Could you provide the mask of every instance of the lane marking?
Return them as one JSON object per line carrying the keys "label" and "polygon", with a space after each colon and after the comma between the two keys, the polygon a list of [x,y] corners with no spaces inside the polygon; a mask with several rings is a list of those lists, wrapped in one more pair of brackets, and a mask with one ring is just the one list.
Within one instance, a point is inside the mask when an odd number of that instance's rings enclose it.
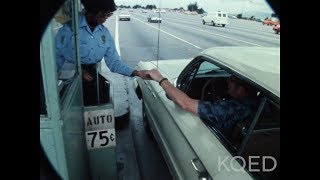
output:
{"label": "lane marking", "polygon": [[177,24],[177,25],[186,27],[194,29],[200,31],[208,33],[214,35],[222,37],[233,40],[238,41],[249,44],[262,47],[262,45],[257,44],[242,40],[233,38],[231,37],[226,36],[219,34],[214,33],[207,31],[195,28],[182,25],[175,23],[171,22],[169,23]]}
{"label": "lane marking", "polygon": [[157,28],[151,25],[144,22],[137,18],[133,17],[131,17],[139,21],[144,24],[149,26],[166,34],[175,38],[188,44],[198,49],[199,49],[203,50],[204,49],[191,43],[183,39],[169,33],[163,30]]}

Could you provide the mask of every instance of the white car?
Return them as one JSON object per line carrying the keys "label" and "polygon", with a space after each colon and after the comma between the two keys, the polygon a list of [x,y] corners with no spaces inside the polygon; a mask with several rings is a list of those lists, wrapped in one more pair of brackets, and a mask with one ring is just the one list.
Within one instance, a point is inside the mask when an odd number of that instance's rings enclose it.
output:
{"label": "white car", "polygon": [[207,22],[208,23],[214,26],[217,25],[222,25],[222,27],[225,27],[225,25],[229,24],[228,21],[228,14],[224,12],[216,11],[218,12],[210,12],[205,16],[202,17],[202,22],[204,26]]}
{"label": "white car", "polygon": [[162,19],[163,18],[160,18],[158,14],[150,14],[148,18],[148,22],[150,22],[153,23],[151,22],[161,23]]}
{"label": "white car", "polygon": [[157,82],[137,77],[134,82],[137,95],[142,101],[143,125],[147,134],[154,138],[158,144],[166,162],[174,179],[193,179],[248,180],[259,179],[264,180],[279,179],[280,169],[280,48],[274,47],[214,47],[204,51],[192,59],[168,60],[139,62],[137,69],[150,69],[157,68],[172,84],[193,99],[213,102],[218,101],[228,101],[228,78],[232,75],[242,79],[250,90],[249,96],[257,102],[252,108],[253,114],[233,123],[229,129],[222,129],[216,126],[214,121],[209,121],[204,117],[197,116],[187,111],[182,107],[176,104]]}
{"label": "white car", "polygon": [[124,20],[126,20],[130,21],[131,17],[131,15],[130,14],[125,12],[121,12],[119,16],[119,21]]}

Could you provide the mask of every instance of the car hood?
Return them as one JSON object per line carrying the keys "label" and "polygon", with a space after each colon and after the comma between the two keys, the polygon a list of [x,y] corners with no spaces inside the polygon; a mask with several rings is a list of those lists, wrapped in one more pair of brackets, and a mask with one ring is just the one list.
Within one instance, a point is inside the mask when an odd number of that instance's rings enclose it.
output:
{"label": "car hood", "polygon": [[[189,59],[183,59],[165,60],[159,60],[158,63],[158,68],[162,75],[166,77],[170,80],[172,80],[178,77],[184,68],[189,64],[192,59],[191,58]],[[155,68],[157,68],[157,61],[140,61],[138,64],[139,69],[144,69],[149,70]]]}

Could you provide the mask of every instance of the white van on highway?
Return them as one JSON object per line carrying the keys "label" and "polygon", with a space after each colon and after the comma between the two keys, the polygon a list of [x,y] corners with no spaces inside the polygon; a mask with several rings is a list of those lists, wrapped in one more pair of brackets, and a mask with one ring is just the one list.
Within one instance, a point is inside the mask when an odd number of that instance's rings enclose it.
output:
{"label": "white van on highway", "polygon": [[225,25],[229,24],[228,21],[228,14],[225,12],[218,11],[216,12],[210,12],[205,16],[202,17],[202,21],[204,25],[207,23],[209,23],[213,25],[213,26],[218,25],[222,25],[222,27],[225,27]]}

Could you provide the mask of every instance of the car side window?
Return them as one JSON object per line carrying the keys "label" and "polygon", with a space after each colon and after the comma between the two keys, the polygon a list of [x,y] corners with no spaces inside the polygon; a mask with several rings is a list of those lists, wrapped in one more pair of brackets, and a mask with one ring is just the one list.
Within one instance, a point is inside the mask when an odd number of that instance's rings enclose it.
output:
{"label": "car side window", "polygon": [[258,122],[256,126],[255,125],[255,130],[271,129],[273,128],[275,129],[280,128],[280,105],[278,105],[274,102],[270,100],[268,100],[261,114]]}
{"label": "car side window", "polygon": [[280,160],[280,106],[273,102],[268,99],[252,132],[248,135],[248,139],[243,149],[239,154],[244,158],[245,162],[249,162],[251,157],[251,162],[253,161],[253,157],[256,165],[251,167],[251,169],[259,169],[259,172],[254,172],[253,175],[263,179],[280,179],[280,166],[279,168]]}
{"label": "car side window", "polygon": [[[210,95],[210,90],[211,84],[209,87],[209,83],[208,81],[213,78],[217,78],[217,79],[222,77],[226,78],[230,75],[225,71],[219,67],[212,63],[205,60],[199,60],[199,61],[189,68],[189,69],[184,75],[182,78],[180,85],[178,88],[187,94],[190,98],[197,99],[202,99],[204,95],[202,94],[206,93],[205,98]],[[208,86],[208,91],[204,92],[203,87]],[[205,84],[208,83],[207,85]]]}
{"label": "car side window", "polygon": [[178,88],[184,92],[187,93],[190,85],[197,70],[198,70],[199,64],[200,63],[194,63],[196,64],[192,65],[190,69],[186,71],[182,77],[180,82]]}
{"label": "car side window", "polygon": [[203,61],[200,65],[199,69],[197,73],[197,76],[195,77],[200,77],[202,75],[209,74],[214,71],[216,71],[222,69],[217,66],[209,62],[205,61]]}

